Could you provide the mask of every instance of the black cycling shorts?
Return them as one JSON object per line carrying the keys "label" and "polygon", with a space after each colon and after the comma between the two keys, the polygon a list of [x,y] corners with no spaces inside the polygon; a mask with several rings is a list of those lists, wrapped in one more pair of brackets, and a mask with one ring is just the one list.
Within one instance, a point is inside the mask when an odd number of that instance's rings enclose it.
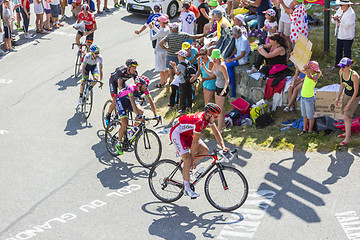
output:
{"label": "black cycling shorts", "polygon": [[[90,42],[93,42],[94,38],[94,32],[86,36],[86,40]],[[82,36],[84,35],[84,33],[80,31],[78,31],[78,34]],[[85,31],[89,32],[93,29],[85,29]]]}

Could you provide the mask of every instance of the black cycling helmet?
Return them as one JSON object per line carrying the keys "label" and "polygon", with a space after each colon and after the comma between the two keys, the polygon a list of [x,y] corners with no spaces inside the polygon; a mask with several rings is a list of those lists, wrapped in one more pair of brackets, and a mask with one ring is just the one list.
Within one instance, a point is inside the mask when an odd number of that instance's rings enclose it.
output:
{"label": "black cycling helmet", "polygon": [[127,59],[126,62],[126,66],[129,66],[127,67],[131,66],[135,67],[139,65],[138,64],[136,60],[132,59]]}
{"label": "black cycling helmet", "polygon": [[213,103],[208,103],[204,108],[205,112],[209,113],[213,115],[215,114],[219,114],[221,113],[221,109],[220,108],[217,104]]}

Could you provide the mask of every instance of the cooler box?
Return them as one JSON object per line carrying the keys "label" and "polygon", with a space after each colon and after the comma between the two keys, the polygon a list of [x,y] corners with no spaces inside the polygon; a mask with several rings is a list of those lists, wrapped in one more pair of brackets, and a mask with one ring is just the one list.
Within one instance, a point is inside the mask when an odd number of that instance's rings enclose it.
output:
{"label": "cooler box", "polygon": [[240,112],[241,113],[246,114],[250,114],[250,104],[245,100],[240,97],[241,98],[236,99],[235,101],[231,102],[231,104],[234,108],[239,110]]}

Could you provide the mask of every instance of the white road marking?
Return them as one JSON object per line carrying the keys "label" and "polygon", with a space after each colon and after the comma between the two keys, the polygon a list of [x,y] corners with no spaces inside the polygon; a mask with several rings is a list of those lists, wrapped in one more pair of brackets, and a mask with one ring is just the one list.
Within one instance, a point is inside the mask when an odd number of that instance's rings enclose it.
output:
{"label": "white road marking", "polygon": [[355,211],[349,211],[347,212],[339,213],[335,214],[335,215],[337,219],[344,231],[348,238],[348,239],[353,240],[360,239],[360,220],[359,222],[360,217],[358,217]]}
{"label": "white road marking", "polygon": [[0,134],[3,135],[9,133],[10,133],[10,132],[6,130],[0,129]]}
{"label": "white road marking", "polygon": [[8,79],[0,79],[0,83],[7,84],[12,83],[10,82],[14,82],[12,80]]}

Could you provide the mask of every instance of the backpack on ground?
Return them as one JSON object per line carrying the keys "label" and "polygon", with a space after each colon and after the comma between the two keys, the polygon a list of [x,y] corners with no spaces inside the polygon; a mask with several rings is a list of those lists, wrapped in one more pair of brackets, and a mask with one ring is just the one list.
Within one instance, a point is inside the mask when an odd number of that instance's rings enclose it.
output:
{"label": "backpack on ground", "polygon": [[186,82],[189,82],[192,77],[196,74],[196,70],[194,66],[188,61],[186,62],[181,62],[179,63],[185,67],[185,71],[184,78]]}

